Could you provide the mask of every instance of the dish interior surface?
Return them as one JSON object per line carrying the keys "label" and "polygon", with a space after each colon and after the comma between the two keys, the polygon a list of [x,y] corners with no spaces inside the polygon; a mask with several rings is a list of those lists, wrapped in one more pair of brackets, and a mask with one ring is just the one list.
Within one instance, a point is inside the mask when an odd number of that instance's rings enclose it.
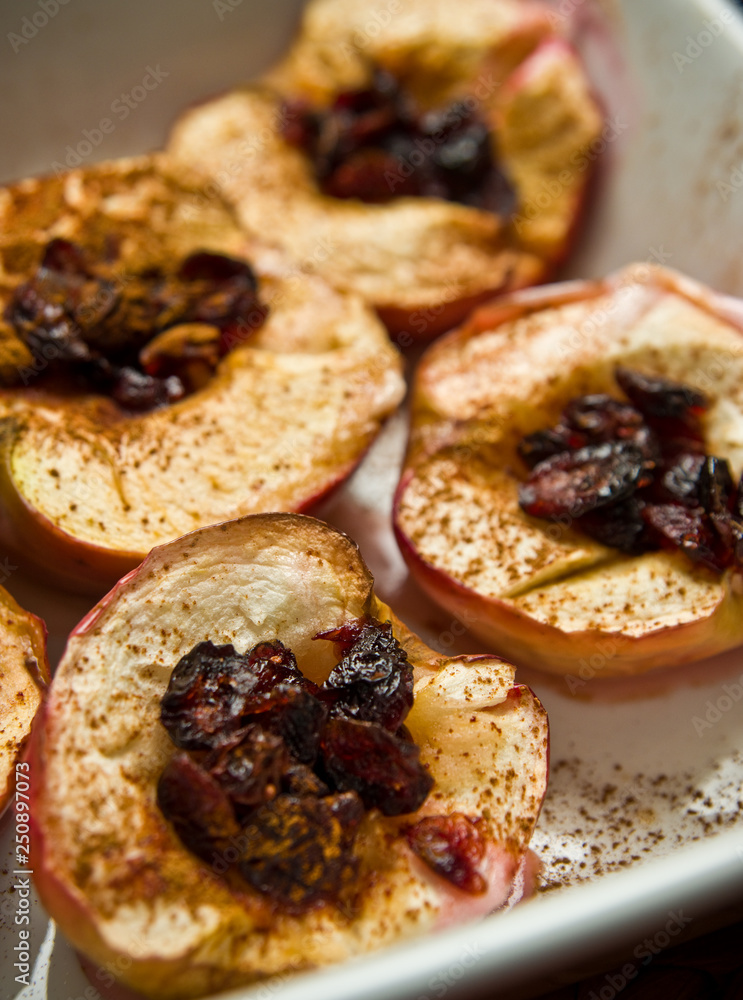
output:
{"label": "dish interior surface", "polygon": [[[714,907],[723,882],[743,899],[743,751],[743,653],[739,650],[691,666],[625,681],[601,679],[611,649],[603,649],[566,679],[520,669],[518,678],[534,687],[551,716],[551,784],[532,846],[544,863],[538,900],[489,919],[474,933],[481,953],[456,978],[459,989],[487,968],[489,986],[527,980],[559,963],[558,947],[572,931],[575,954],[598,950],[609,936],[665,926],[650,900],[682,900],[695,918]],[[730,294],[743,295],[743,260],[738,250],[743,214],[743,22],[723,0],[622,0],[555,0],[553,7],[582,51],[608,113],[601,167],[579,246],[562,277],[598,277],[632,260],[665,263]],[[0,180],[48,171],[84,139],[92,147],[86,162],[155,147],[163,141],[169,123],[183,106],[266,68],[289,36],[301,5],[295,0],[269,6],[250,0],[214,4],[191,0],[177,5],[96,5],[90,0],[64,4],[24,43],[11,42],[35,7],[13,0],[0,13],[7,52],[0,63],[0,124],[10,140],[0,148]],[[449,654],[482,650],[466,626],[426,600],[409,579],[391,533],[389,511],[408,433],[405,415],[392,418],[354,476],[315,513],[356,538],[376,580],[377,592],[431,646]],[[0,843],[0,995],[31,1000],[94,997],[74,954],[34,899],[31,906],[32,974],[28,988],[15,982],[13,947],[17,942],[13,815],[7,814]],[[409,946],[366,961],[351,991],[340,973],[302,977],[303,997],[416,997],[462,946],[454,931],[437,942]],[[68,632],[89,608],[90,601],[42,589],[13,568],[3,582],[19,602],[48,620],[51,658],[56,663]],[[160,70],[161,82],[93,148],[89,139],[121,94],[138,86],[149,69]],[[582,890],[588,914],[597,884],[615,915],[579,931]],[[534,932],[511,942],[503,928],[512,920],[515,933],[534,906]],[[295,989],[290,982],[272,984],[270,996]],[[741,853],[736,866],[729,851],[739,842]]]}

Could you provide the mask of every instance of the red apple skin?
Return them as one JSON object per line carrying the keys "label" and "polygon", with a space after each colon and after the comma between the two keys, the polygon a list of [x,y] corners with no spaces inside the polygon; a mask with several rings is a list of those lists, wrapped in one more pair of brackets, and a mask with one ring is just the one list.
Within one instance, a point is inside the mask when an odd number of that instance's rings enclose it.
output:
{"label": "red apple skin", "polygon": [[[0,438],[0,537],[14,541],[5,547],[12,559],[17,559],[35,580],[72,592],[98,598],[119,580],[140,564],[147,555],[146,551],[132,551],[96,546],[63,531],[25,500],[14,486],[9,469],[9,451]],[[358,466],[363,458],[363,454],[345,467],[335,471],[334,476],[321,490],[297,506],[296,513],[309,511],[339,488]]]}
{"label": "red apple skin", "polygon": [[658,628],[638,636],[626,635],[619,624],[616,630],[592,628],[567,632],[536,619],[502,600],[476,592],[422,557],[401,524],[405,492],[415,476],[417,465],[439,448],[456,440],[456,400],[444,414],[436,380],[426,362],[443,365],[449,351],[490,330],[535,310],[594,299],[622,288],[635,273],[660,291],[674,293],[711,316],[724,320],[743,335],[743,302],[715,292],[677,272],[657,266],[634,265],[603,280],[570,282],[521,291],[481,307],[460,327],[441,338],[427,350],[414,387],[414,424],[404,467],[393,504],[394,536],[413,578],[427,595],[451,613],[465,617],[472,633],[514,663],[557,674],[577,676],[584,662],[601,653],[602,667],[591,670],[594,677],[626,676],[692,662],[721,653],[743,643],[743,590],[738,579],[726,572],[717,603],[708,613],[678,625]]}
{"label": "red apple skin", "polygon": [[476,593],[422,560],[405,534],[396,525],[395,535],[403,557],[418,585],[436,603],[467,622],[469,630],[478,638],[515,663],[544,671],[578,677],[582,660],[588,660],[603,649],[612,650],[611,654],[602,656],[603,666],[592,673],[596,676],[633,675],[672,665],[680,665],[725,651],[743,642],[743,637],[731,624],[736,618],[727,605],[704,619],[655,631],[650,636],[632,637],[620,633],[587,629],[583,631],[566,633],[534,619],[502,602]]}
{"label": "red apple skin", "polygon": [[[138,992],[125,996],[194,996],[247,983],[244,970],[231,978],[209,964],[199,965],[192,955],[159,959],[150,956],[133,958],[107,941],[97,927],[96,911],[53,864],[54,852],[40,817],[44,813],[49,738],[55,741],[59,723],[53,694],[38,716],[27,755],[32,782],[31,831],[31,865],[42,902],[71,942],[85,957],[89,968],[99,967]],[[488,838],[483,869],[492,881],[489,891],[482,897],[472,897],[433,873],[402,844],[411,861],[411,868],[425,871],[427,880],[437,886],[446,903],[441,909],[438,927],[485,915],[495,907],[517,901],[511,884],[519,871],[531,865],[523,841],[523,831],[520,827],[513,842],[508,838],[498,843]],[[175,545],[189,551],[200,534],[230,531],[230,526],[252,521],[302,523],[326,526],[304,515],[270,514],[256,515],[194,531],[183,538],[153,550],[143,564],[130,572],[84,617],[70,635],[70,640],[96,634],[108,609],[115,605],[121,593],[140,578],[150,580]],[[377,617],[388,619],[415,668],[417,678],[435,681],[442,667],[462,666],[487,669],[494,657],[482,655],[446,658],[430,649],[369,591],[365,603]],[[529,721],[529,739],[543,740],[539,774],[528,788],[538,796],[539,806],[546,790],[549,750],[546,716],[537,698],[527,686],[515,683],[506,693],[505,702]],[[435,814],[442,808],[435,797],[426,802],[418,815]],[[365,583],[354,583],[354,608],[364,592]],[[313,966],[293,965],[292,972]],[[510,816],[503,819],[506,826],[512,826]]]}
{"label": "red apple skin", "polygon": [[[3,749],[0,759],[0,816],[6,810],[14,794],[16,782],[16,764],[22,760],[35,716],[42,710],[50,675],[46,644],[47,632],[45,624],[41,618],[23,609],[4,588],[0,586],[0,613],[2,617],[2,627],[15,649],[9,652],[0,669],[0,717],[3,721],[2,731]],[[6,713],[6,706],[20,706],[23,718],[10,711]],[[14,650],[19,649],[18,659],[23,656],[24,663],[15,663]],[[33,702],[38,698],[38,707],[33,711]],[[32,657],[34,664],[27,663]]]}

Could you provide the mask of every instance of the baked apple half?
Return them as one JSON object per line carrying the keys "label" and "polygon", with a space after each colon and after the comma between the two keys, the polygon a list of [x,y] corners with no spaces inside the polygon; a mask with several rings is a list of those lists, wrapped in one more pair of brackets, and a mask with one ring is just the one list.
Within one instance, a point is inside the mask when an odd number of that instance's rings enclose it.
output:
{"label": "baked apple half", "polygon": [[417,373],[410,444],[395,503],[396,534],[412,574],[433,598],[455,613],[466,612],[473,632],[517,663],[576,677],[630,674],[705,658],[743,642],[743,492],[739,483],[743,460],[743,343],[740,305],[668,269],[636,264],[602,281],[571,283],[519,294],[475,312],[465,325],[428,350]]}
{"label": "baked apple half", "polygon": [[400,360],[376,316],[357,297],[333,290],[320,277],[306,274],[275,251],[247,238],[219,198],[203,198],[201,188],[162,155],[106,163],[56,177],[27,180],[0,192],[0,538],[16,560],[58,584],[100,595],[156,545],[209,522],[256,511],[302,509],[350,473],[404,392]]}
{"label": "baked apple half", "polygon": [[271,513],[206,527],[156,549],[106,596],[71,635],[33,741],[33,869],[43,904],[75,946],[144,995],[160,998],[193,997],[277,974],[323,966],[453,922],[486,914],[512,899],[545,791],[548,737],[546,714],[529,688],[515,684],[513,667],[492,656],[441,657],[425,646],[374,596],[372,577],[348,537],[306,515]]}
{"label": "baked apple half", "polygon": [[542,281],[566,254],[596,156],[590,149],[602,130],[602,118],[576,52],[554,30],[548,7],[526,0],[470,0],[449,4],[404,0],[374,13],[363,0],[315,0],[307,6],[299,35],[283,62],[255,85],[243,87],[187,111],[175,125],[168,148],[179,160],[200,170],[230,203],[250,232],[266,233],[305,266],[341,288],[358,292],[375,307],[392,332],[406,332],[407,339],[429,337],[457,323],[483,297]]}
{"label": "baked apple half", "polygon": [[[40,618],[22,609],[6,590],[0,586],[0,613],[2,617],[0,629],[0,814],[6,808],[16,786],[16,765],[19,764],[31,731],[31,727],[49,682],[49,668],[46,649],[46,629]],[[28,839],[18,844],[21,853],[27,852]],[[28,764],[21,764],[24,775]]]}

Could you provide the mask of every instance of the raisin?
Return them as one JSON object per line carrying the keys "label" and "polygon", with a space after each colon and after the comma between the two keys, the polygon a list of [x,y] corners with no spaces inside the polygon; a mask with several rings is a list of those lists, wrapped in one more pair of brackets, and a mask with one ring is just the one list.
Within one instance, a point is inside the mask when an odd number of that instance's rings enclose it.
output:
{"label": "raisin", "polygon": [[539,517],[553,517],[563,515],[577,517],[604,505],[623,499],[633,491],[641,479],[644,469],[644,460],[640,451],[632,446],[615,443],[606,443],[581,448],[574,452],[565,452],[546,459],[534,467],[528,480],[519,488],[519,503],[526,513]]}
{"label": "raisin", "polygon": [[171,759],[160,776],[157,787],[157,803],[162,813],[172,824],[179,837],[187,848],[205,860],[211,860],[214,852],[223,849],[240,831],[230,800],[216,779],[186,753],[178,753]]}
{"label": "raisin", "polygon": [[485,841],[477,823],[461,813],[446,815],[427,816],[406,830],[407,841],[414,853],[437,873],[461,890],[473,894],[483,894],[487,889],[487,882],[477,869],[485,856]]}
{"label": "raisin", "polygon": [[243,836],[245,845],[239,863],[240,874],[257,890],[268,895],[291,912],[301,912],[315,904],[336,900],[357,880],[358,860],[353,851],[356,830],[363,814],[361,803],[353,793],[325,798],[297,798],[287,795],[281,795],[252,814]]}
{"label": "raisin", "polygon": [[214,750],[204,759],[204,767],[219,784],[233,803],[243,806],[257,806],[275,797],[281,786],[283,773],[288,766],[288,754],[286,746],[280,736],[263,730],[260,726],[250,724],[242,734],[239,743]]}
{"label": "raisin", "polygon": [[367,808],[378,808],[384,815],[393,816],[415,811],[422,805],[433,785],[433,779],[420,761],[418,747],[393,735],[377,723],[361,722],[350,719],[337,718],[329,720],[321,740],[321,750],[327,774],[340,791],[352,790],[357,792]]}
{"label": "raisin", "polygon": [[413,670],[407,659],[407,655],[394,636],[390,624],[370,621],[361,628],[357,637],[341,660],[331,672],[323,686],[323,693],[329,694],[334,715],[342,715],[362,721],[376,722],[393,732],[399,728],[413,704]]}

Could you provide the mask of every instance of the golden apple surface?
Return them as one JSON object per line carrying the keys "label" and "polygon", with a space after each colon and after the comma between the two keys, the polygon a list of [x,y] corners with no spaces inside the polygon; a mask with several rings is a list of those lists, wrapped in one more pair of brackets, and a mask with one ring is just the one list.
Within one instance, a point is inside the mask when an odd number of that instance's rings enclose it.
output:
{"label": "golden apple surface", "polygon": [[718,575],[676,552],[656,551],[628,556],[577,531],[569,518],[545,520],[528,516],[518,505],[518,486],[527,476],[516,447],[523,436],[554,424],[567,402],[588,392],[620,396],[614,373],[617,365],[666,377],[705,392],[710,404],[703,420],[706,453],[727,459],[736,479],[743,469],[743,311],[739,305],[668,269],[636,264],[600,282],[575,282],[517,294],[476,312],[465,325],[429,349],[417,373],[409,449],[395,504],[396,535],[411,571],[428,594],[454,613],[466,613],[473,632],[513,661],[560,674],[577,674],[581,662],[597,656],[602,676],[629,674],[700,659],[743,643],[743,581],[736,565]]}
{"label": "golden apple surface", "polygon": [[[317,0],[306,7],[300,33],[285,59],[254,86],[242,87],[187,111],[176,124],[168,148],[177,159],[201,171],[231,204],[248,230],[267,234],[304,266],[342,288],[356,291],[375,307],[392,332],[405,331],[409,337],[429,337],[455,324],[483,297],[542,281],[568,251],[595,157],[585,155],[602,130],[602,119],[578,56],[553,29],[545,5],[517,0],[465,0],[459,3],[396,0],[377,18],[363,0]],[[391,72],[424,112],[453,106],[457,101],[476,110],[495,136],[497,159],[514,187],[516,208],[506,216],[434,197],[396,197],[382,205],[321,194],[309,157],[284,139],[285,100],[305,99],[326,108],[339,92],[368,87],[376,67]],[[421,165],[416,150],[403,165],[412,173]]]}
{"label": "golden apple surface", "polygon": [[[119,583],[74,630],[54,679],[47,706],[35,734],[30,758],[34,776],[33,870],[43,903],[70,941],[94,961],[122,972],[123,982],[150,997],[194,996],[280,973],[323,966],[450,923],[483,915],[507,901],[523,863],[546,786],[548,732],[545,711],[528,688],[514,684],[514,668],[493,656],[442,657],[423,645],[373,594],[373,581],[353,542],[324,523],[300,514],[259,514],[201,529],[152,551],[142,565]],[[368,614],[389,622],[415,670],[415,702],[405,722],[435,783],[419,811],[400,817],[383,817],[375,808],[367,813],[358,836],[361,867],[352,906],[325,902],[301,914],[285,912],[247,884],[228,880],[185,848],[156,805],[157,778],[176,750],[160,720],[160,703],[175,663],[198,642],[231,643],[240,652],[276,638],[293,650],[302,673],[317,683],[327,677],[335,661],[331,643],[313,641],[313,636]],[[454,812],[463,813],[479,825],[486,847],[478,869],[485,881],[485,890],[474,895],[451,884],[412,854],[402,831],[412,820]]]}
{"label": "golden apple surface", "polygon": [[[55,177],[27,180],[0,192],[0,302],[4,307],[38,266],[45,246],[54,237],[73,241],[94,258],[107,256],[115,244],[123,275],[175,264],[193,252],[207,250],[249,262],[258,278],[259,295],[270,311],[264,325],[239,338],[203,386],[174,404],[144,413],[127,412],[104,395],[50,386],[44,352],[34,358],[9,323],[0,320],[5,389],[0,389],[0,539],[16,559],[56,584],[100,594],[156,545],[204,524],[254,511],[301,509],[333,487],[352,470],[404,392],[400,361],[378,320],[357,297],[332,290],[320,277],[306,274],[276,251],[246,238],[221,200],[207,195],[182,171],[160,155],[102,164]],[[150,362],[188,350],[207,357],[215,328],[191,323],[163,332],[148,347]]]}

